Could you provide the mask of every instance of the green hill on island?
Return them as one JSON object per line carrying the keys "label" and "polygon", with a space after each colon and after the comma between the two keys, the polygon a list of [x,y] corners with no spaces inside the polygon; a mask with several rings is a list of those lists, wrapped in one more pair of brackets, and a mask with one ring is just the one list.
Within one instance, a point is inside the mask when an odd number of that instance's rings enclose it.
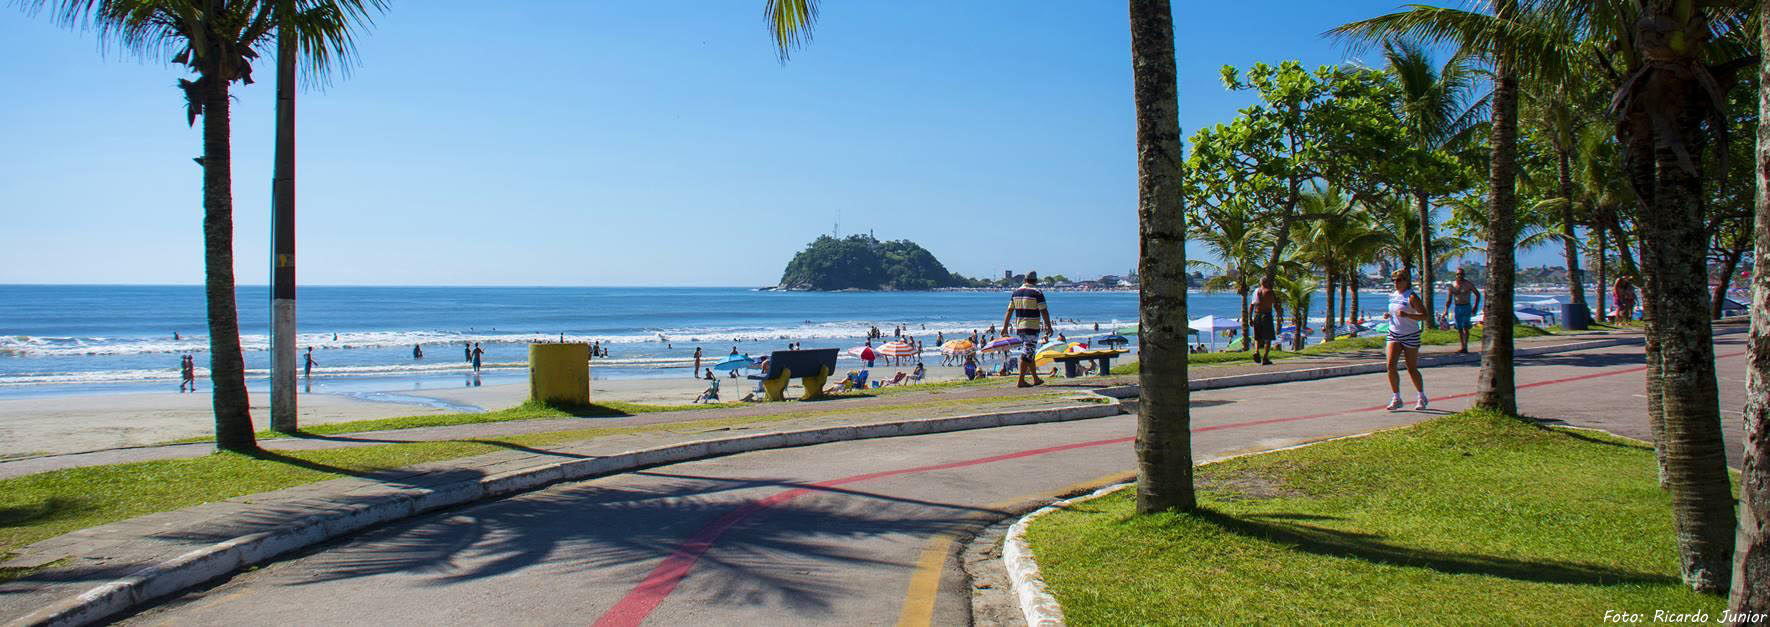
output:
{"label": "green hill on island", "polygon": [[778,289],[827,291],[851,289],[870,290],[922,290],[969,285],[970,281],[947,270],[943,264],[924,248],[908,240],[880,241],[869,235],[854,235],[840,239],[825,235],[812,242],[787,264]]}

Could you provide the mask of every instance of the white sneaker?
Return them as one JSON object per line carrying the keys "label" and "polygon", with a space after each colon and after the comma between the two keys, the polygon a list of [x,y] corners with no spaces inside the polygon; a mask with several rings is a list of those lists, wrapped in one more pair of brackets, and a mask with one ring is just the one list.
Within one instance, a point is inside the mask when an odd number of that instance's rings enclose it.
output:
{"label": "white sneaker", "polygon": [[1403,402],[1399,396],[1394,396],[1391,401],[1387,406],[1387,410],[1394,411],[1401,409],[1403,406]]}
{"label": "white sneaker", "polygon": [[1414,410],[1425,410],[1428,406],[1428,399],[1426,395],[1422,394],[1418,396],[1416,405],[1414,406]]}

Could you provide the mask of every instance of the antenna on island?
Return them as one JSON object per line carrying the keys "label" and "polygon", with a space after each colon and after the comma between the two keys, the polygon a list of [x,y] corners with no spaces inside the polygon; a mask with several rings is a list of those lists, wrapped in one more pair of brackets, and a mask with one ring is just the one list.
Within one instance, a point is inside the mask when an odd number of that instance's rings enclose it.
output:
{"label": "antenna on island", "polygon": [[832,233],[832,239],[840,239],[840,209],[837,207],[835,220]]}

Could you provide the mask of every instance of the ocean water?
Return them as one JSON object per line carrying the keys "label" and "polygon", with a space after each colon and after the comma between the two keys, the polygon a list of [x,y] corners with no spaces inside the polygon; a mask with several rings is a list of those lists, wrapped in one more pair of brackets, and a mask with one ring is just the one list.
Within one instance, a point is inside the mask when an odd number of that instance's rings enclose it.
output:
{"label": "ocean water", "polygon": [[[398,391],[526,380],[527,344],[533,341],[595,341],[608,345],[610,356],[596,361],[591,371],[596,378],[687,376],[695,346],[703,348],[707,366],[732,351],[759,355],[801,341],[806,348],[859,346],[874,325],[888,334],[900,323],[932,353],[937,333],[960,337],[999,323],[1007,302],[1006,292],[807,293],[757,291],[743,288],[314,287],[301,287],[298,296],[299,347],[313,347],[316,363],[313,379],[332,392]],[[200,379],[206,378],[208,342],[201,286],[76,286],[0,285],[0,397],[32,395],[176,389],[180,354],[195,353]],[[1138,296],[1132,292],[1050,292],[1046,295],[1060,329],[1074,341],[1136,321]],[[238,288],[239,315],[249,386],[262,389],[268,379],[268,291],[263,286]],[[1188,301],[1191,316],[1235,317],[1240,301],[1235,294],[1193,293]],[[482,377],[470,378],[462,342],[479,342],[485,351]],[[1381,304],[1376,295],[1366,295],[1365,310],[1376,310]],[[413,346],[422,346],[424,358],[413,358]]]}

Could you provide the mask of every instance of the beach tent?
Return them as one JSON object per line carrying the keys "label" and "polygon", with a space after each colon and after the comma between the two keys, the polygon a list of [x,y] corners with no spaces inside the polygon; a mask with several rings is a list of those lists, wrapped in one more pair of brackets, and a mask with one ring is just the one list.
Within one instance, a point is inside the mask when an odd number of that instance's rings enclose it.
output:
{"label": "beach tent", "polygon": [[1212,315],[1193,320],[1189,324],[1189,328],[1197,332],[1211,335],[1211,347],[1215,352],[1217,334],[1221,331],[1232,329],[1239,330],[1241,326],[1238,319],[1222,318]]}
{"label": "beach tent", "polygon": [[1521,308],[1514,311],[1515,318],[1520,322],[1532,324],[1540,324],[1545,323],[1548,312],[1527,308]]}

